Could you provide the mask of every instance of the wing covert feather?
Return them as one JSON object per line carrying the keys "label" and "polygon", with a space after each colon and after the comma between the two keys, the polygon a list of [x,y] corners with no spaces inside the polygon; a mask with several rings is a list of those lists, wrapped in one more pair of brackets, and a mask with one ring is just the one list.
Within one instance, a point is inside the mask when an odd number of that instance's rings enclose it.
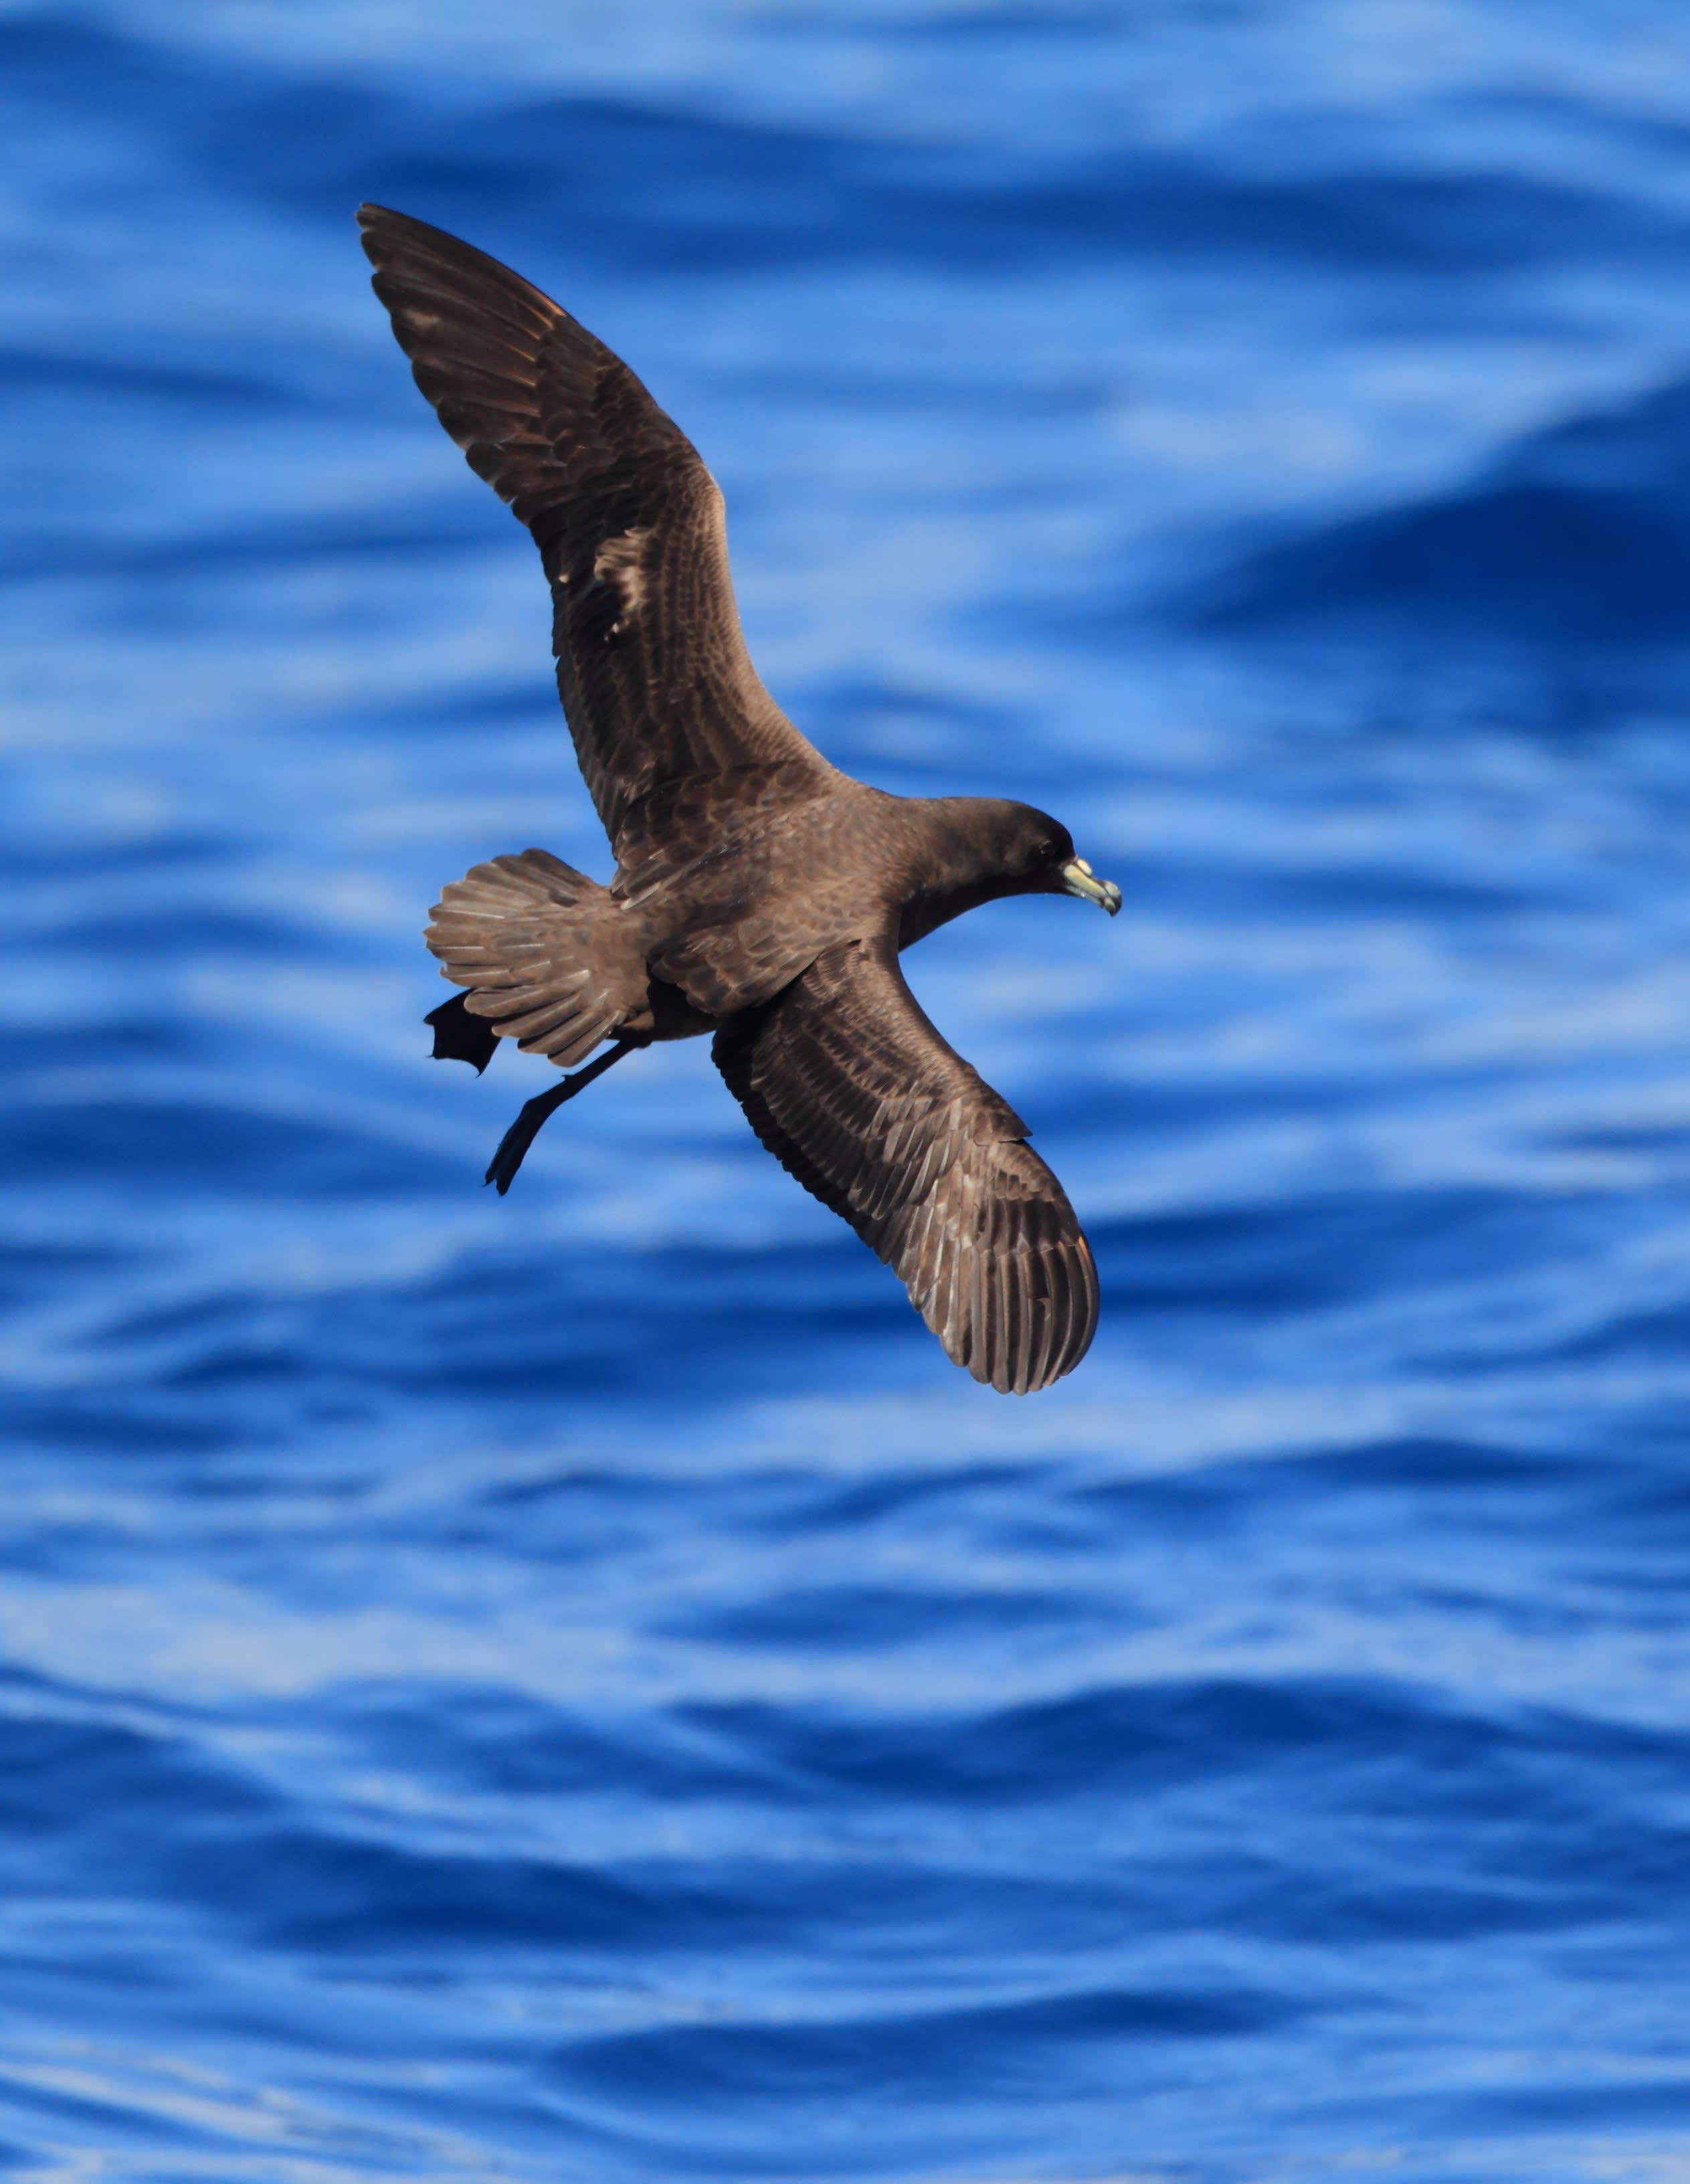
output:
{"label": "wing covert feather", "polygon": [[909,991],[892,947],[850,942],[831,949],[770,1003],[731,1019],[715,1037],[714,1058],[763,1143],[800,1183],[847,1221],[906,1284],[913,1302],[954,1362],[1003,1392],[1026,1393],[1050,1384],[1080,1362],[1096,1330],[1098,1290],[1091,1252],[1060,1184],[1026,1142],[1026,1125],[943,1039]]}

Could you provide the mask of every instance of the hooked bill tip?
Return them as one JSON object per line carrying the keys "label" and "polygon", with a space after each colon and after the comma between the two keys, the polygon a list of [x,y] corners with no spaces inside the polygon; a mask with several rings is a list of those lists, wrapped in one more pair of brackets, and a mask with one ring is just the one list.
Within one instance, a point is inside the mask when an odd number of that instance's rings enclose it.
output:
{"label": "hooked bill tip", "polygon": [[1096,903],[1112,916],[1118,913],[1122,901],[1121,889],[1115,883],[1099,879],[1087,861],[1076,857],[1062,866],[1061,877],[1065,890],[1077,898]]}

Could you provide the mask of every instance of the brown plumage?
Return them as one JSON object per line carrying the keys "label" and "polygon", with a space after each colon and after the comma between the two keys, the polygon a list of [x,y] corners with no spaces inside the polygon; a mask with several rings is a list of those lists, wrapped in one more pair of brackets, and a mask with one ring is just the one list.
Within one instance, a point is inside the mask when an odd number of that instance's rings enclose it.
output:
{"label": "brown plumage", "polygon": [[939,1035],[903,980],[898,950],[970,907],[1012,893],[1067,892],[1117,911],[1120,892],[1076,856],[1065,829],[1031,807],[992,799],[895,799],[838,772],[788,722],[760,683],[745,649],[730,579],[720,493],[691,444],[620,361],[536,288],[464,242],[399,214],[365,205],[359,214],[375,283],[420,387],[470,463],[534,534],[552,589],[559,686],[581,768],[618,861],[608,889],[538,849],[498,857],[445,888],[425,938],[460,994],[432,1013],[436,1054],[484,1066],[501,1035],[568,1068],[614,1039],[591,1067],[526,1104],[488,1170],[503,1193],[546,1116],[631,1050],[712,1031],[716,1063],[767,1149],[892,1266],[951,1358],[999,1390],[1026,1394],[1071,1371],[1091,1342],[1098,1309],[1095,1268],[1070,1204],[1013,1111]]}

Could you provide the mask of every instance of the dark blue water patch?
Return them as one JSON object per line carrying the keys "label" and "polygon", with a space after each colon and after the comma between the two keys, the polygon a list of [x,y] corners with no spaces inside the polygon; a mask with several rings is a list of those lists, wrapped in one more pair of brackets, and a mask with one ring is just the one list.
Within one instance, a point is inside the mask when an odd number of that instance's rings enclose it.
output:
{"label": "dark blue water patch", "polygon": [[1192,607],[1199,627],[1261,634],[1316,623],[1370,627],[1387,641],[1406,616],[1422,629],[1530,645],[1554,653],[1584,646],[1610,651],[1640,646],[1682,650],[1690,636],[1690,389],[1676,382],[1632,404],[1576,418],[1524,440],[1489,472],[1456,491],[1398,509],[1351,519],[1249,553],[1207,583]]}
{"label": "dark blue water patch", "polygon": [[1049,1462],[1002,1458],[987,1464],[962,1461],[938,1471],[917,1464],[887,1462],[865,1477],[826,1478],[796,1464],[765,1470],[756,1507],[745,1512],[744,1520],[751,1535],[780,1540],[844,1538],[875,1541],[944,1518],[952,1509],[1003,1509],[1006,1514],[1022,1511],[1024,1490],[1042,1485],[1051,1476]]}
{"label": "dark blue water patch", "polygon": [[[188,1419],[177,1407],[160,1401],[155,1390],[140,1396],[117,1401],[108,1392],[14,1396],[0,1428],[0,1441],[17,1451],[62,1451],[68,1457],[103,1451],[118,1457],[214,1452],[225,1455],[250,1438],[251,1424],[225,1414]],[[270,1421],[270,1438],[276,1437],[275,1423]]]}
{"label": "dark blue water patch", "polygon": [[1679,1154],[1690,1152],[1690,1127],[1639,1121],[1637,1124],[1619,1123],[1569,1131],[1558,1136],[1555,1142],[1569,1150],[1612,1152]]}
{"label": "dark blue water patch", "polygon": [[244,416],[266,415],[304,404],[304,392],[292,376],[259,377],[208,364],[203,368],[61,351],[0,346],[0,387],[14,398],[43,398],[52,409],[69,416],[93,404],[108,419],[114,406],[120,410],[130,401],[146,406],[175,406],[196,420],[223,409]]}
{"label": "dark blue water patch", "polygon": [[[1093,1224],[1093,1240],[1120,1307],[1226,1314],[1242,1309],[1261,1320],[1387,1293],[1398,1295],[1445,1283],[1498,1252],[1529,1257],[1580,1217],[1562,1201],[1552,1209],[1529,1197],[1499,1192],[1392,1191],[1308,1193],[1293,1234],[1273,1205]],[[1623,1218],[1605,1199],[1591,1198],[1582,1209],[1593,1240],[1606,1224]]]}
{"label": "dark blue water patch", "polygon": [[162,827],[133,838],[90,838],[80,831],[68,834],[36,829],[19,830],[20,838],[8,841],[8,868],[14,879],[56,883],[79,876],[103,892],[130,878],[161,871],[229,865],[231,848],[225,836]]}
{"label": "dark blue water patch", "polygon": [[[448,1792],[466,1779],[481,1779],[498,1794],[523,1798],[594,1796],[615,1781],[655,1806],[782,1795],[781,1777],[767,1768],[750,1766],[733,1745],[672,1715],[589,1711],[545,1704],[503,1685],[459,1683],[450,1708],[442,1712],[437,1685],[431,1680],[343,1688],[335,1695],[332,1713],[339,1733],[381,1761]],[[603,1553],[609,1512],[603,1512],[577,1540]],[[625,1501],[627,1481],[605,1481],[606,1497]]]}
{"label": "dark blue water patch", "polygon": [[106,1862],[115,1852],[131,1869],[128,1885],[147,1888],[152,1858],[197,1860],[223,1829],[246,1830],[268,1809],[270,1802],[253,1786],[212,1763],[190,1736],[143,1732],[103,1722],[0,1713],[0,1748],[5,1758],[0,1809],[22,1846],[19,1873],[39,1889],[87,1870],[91,1854],[114,1877]]}
{"label": "dark blue water patch", "polygon": [[1354,913],[1378,916],[1404,913],[1420,916],[1443,914],[1455,922],[1467,917],[1476,922],[1513,908],[1526,908],[1542,898],[1527,882],[1503,873],[1459,875],[1403,867],[1388,875],[1363,864],[1281,875],[1252,875],[1253,885],[1267,899],[1276,894],[1311,906],[1316,916]]}
{"label": "dark blue water patch", "polygon": [[[87,1384],[59,1385],[49,1392],[24,1390],[12,1397],[0,1422],[0,1442],[16,1457],[56,1459],[68,1464],[85,1457],[142,1465],[148,1490],[205,1500],[253,1498],[254,1474],[241,1468],[242,1457],[253,1456],[261,1478],[303,1433],[333,1445],[338,1433],[365,1438],[382,1424],[382,1406],[358,1384],[300,1384],[311,1357],[295,1345],[248,1343],[241,1354],[250,1376],[243,1383],[231,1372],[231,1353],[200,1354],[196,1365],[178,1365],[174,1379],[158,1368],[158,1360],[144,1353],[119,1359],[127,1371],[103,1370],[97,1337],[88,1344],[94,1361]],[[243,1384],[255,1399],[244,1404],[232,1399]]]}
{"label": "dark blue water patch", "polygon": [[[1247,1774],[1292,1780],[1361,1763],[1342,1797],[1358,1808],[1390,1808],[1410,1780],[1440,1780],[1439,1809],[1452,1818],[1505,1817],[1515,1811],[1515,1771],[1537,1763],[1553,1772],[1570,1739],[1586,1754],[1667,1773],[1680,1762],[1682,1738],[1626,1732],[1599,1720],[1544,1713],[1534,1725],[1454,1711],[1422,1690],[1352,1680],[1278,1678],[1270,1682],[1177,1680],[1094,1691],[976,1717],[795,1718],[760,1709],[699,1709],[695,1719],[829,1790],[992,1808],[1049,1804],[1070,1797],[1087,1802]],[[1287,1813],[1302,1807],[1287,1793]]]}
{"label": "dark blue water patch", "polygon": [[0,1269],[0,1301],[9,1306],[33,1301],[47,1292],[100,1273],[112,1273],[126,1263],[133,1263],[133,1250],[98,1245],[38,1241],[13,1243]]}
{"label": "dark blue water patch", "polygon": [[846,1354],[870,1334],[884,1341],[909,1323],[912,1346],[920,1331],[902,1291],[862,1245],[848,1237],[816,1247],[742,1253],[671,1250],[662,1256],[662,1297],[651,1295],[654,1265],[648,1257],[586,1245],[573,1253],[552,1246],[467,1254],[446,1273],[411,1292],[409,1334],[395,1344],[389,1330],[393,1300],[373,1301],[368,1318],[358,1306],[336,1307],[347,1346],[370,1368],[381,1361],[413,1388],[471,1389],[495,1362],[504,1394],[554,1398],[561,1389],[619,1389],[632,1395],[657,1381],[679,1397],[686,1389],[738,1384],[746,1390],[802,1384],[790,1357],[837,1343]]}
{"label": "dark blue water patch", "polygon": [[[96,542],[52,533],[14,532],[0,560],[0,574],[19,582],[49,583],[58,580],[125,580],[130,600],[124,618],[153,621],[168,608],[179,614],[182,578],[193,575],[214,576],[228,583],[281,570],[424,560],[456,553],[481,537],[475,508],[460,495],[441,496],[397,510],[385,509],[353,517],[265,518],[192,535],[138,540],[112,537]],[[200,602],[191,611],[226,613],[226,601]]]}
{"label": "dark blue water patch", "polygon": [[1313,618],[1390,621],[1409,612],[1436,624],[1546,644],[1687,643],[1690,634],[1690,521],[1662,513],[1638,497],[1521,483],[1495,486],[1385,517],[1364,518],[1248,564],[1220,586],[1202,619],[1214,627],[1258,628]]}
{"label": "dark blue water patch", "polygon": [[255,1940],[324,1957],[424,1958],[471,1942],[477,1953],[509,1947],[520,1953],[547,1947],[596,1954],[625,1947],[666,1950],[715,1947],[744,1939],[747,1911],[726,1877],[689,1902],[685,1888],[671,1886],[659,1896],[633,1878],[549,1860],[434,1852],[294,1828],[273,1833],[254,1830],[213,1855],[202,1845],[187,1881],[195,1895],[244,1925]]}
{"label": "dark blue water patch", "polygon": [[1287,2020],[1282,1998],[1191,1985],[1138,1990],[1100,1987],[1015,2002],[938,2009],[899,2018],[833,2019],[799,2025],[786,2020],[710,2027],[693,2025],[579,2044],[559,2054],[555,2065],[560,2086],[595,2104],[609,2098],[672,2117],[672,2131],[691,2103],[754,2102],[776,2093],[814,2115],[810,2127],[839,2137],[836,2105],[870,2081],[889,2099],[939,2103],[976,2099],[983,2060],[989,2064],[995,2106],[1032,2095],[1044,2074],[1049,2051],[1094,2043],[1154,2049],[1158,2042],[1243,2036]]}
{"label": "dark blue water patch", "polygon": [[[161,1011],[150,1017],[101,1015],[95,1022],[46,1027],[27,1022],[13,1024],[0,1042],[0,1080],[21,1080],[26,1100],[31,1084],[42,1072],[86,1067],[92,1062],[120,1068],[192,1059],[198,1063],[205,1058],[203,1038],[193,1028]],[[42,1118],[55,1129],[66,1126],[65,1112],[55,1103],[53,1117]]]}
{"label": "dark blue water patch", "polygon": [[[1330,918],[1343,917],[1412,924],[1441,916],[1465,931],[1469,946],[1479,946],[1500,916],[1541,905],[1546,888],[1543,872],[1524,875],[1500,863],[1491,871],[1439,869],[1428,859],[1405,853],[1384,871],[1365,861],[1310,861],[1286,868],[1264,867],[1253,859],[1248,841],[1192,848],[1176,857],[1154,847],[1132,856],[1130,874],[1134,900],[1162,915],[1202,912],[1243,922],[1266,918],[1289,925],[1301,921],[1313,934]],[[1448,833],[1428,827],[1425,848],[1432,858],[1448,852]],[[1193,1013],[1206,1013],[1203,999],[1193,992]],[[1259,1090],[1270,1102],[1276,1097],[1274,1087],[1264,1084]],[[1577,883],[1587,886],[1594,875],[1582,871]]]}
{"label": "dark blue water patch", "polygon": [[25,1108],[10,1117],[0,1134],[8,1157],[38,1176],[71,1175],[82,1179],[143,1174],[153,1191],[236,1190],[258,1195],[343,1197],[349,1190],[361,1194],[407,1191],[437,1177],[437,1164],[384,1139],[347,1127],[188,1101],[106,1099]]}
{"label": "dark blue water patch", "polygon": [[[1525,1500],[1587,1475],[1577,1461],[1527,1446],[1448,1438],[1415,1437],[1375,1442],[1363,1441],[1339,1451],[1310,1451],[1298,1457],[1293,1474],[1280,1474],[1275,1485],[1324,1501],[1327,1496],[1401,1490],[1415,1496],[1447,1491],[1465,1500],[1499,1490]],[[1259,1508],[1267,1479],[1255,1462],[1208,1469],[1199,1479],[1176,1478],[1090,1490],[1104,1497],[1154,1496],[1159,1506],[1187,1506],[1194,1518],[1209,1517],[1216,1496],[1236,1501],[1244,1508]]]}
{"label": "dark blue water patch", "polygon": [[1501,466],[1504,478],[1563,487],[1568,490],[1641,495],[1663,509],[1690,513],[1690,381],[1675,380],[1633,400],[1571,418],[1529,437]]}
{"label": "dark blue water patch", "polygon": [[[218,956],[236,953],[254,962],[291,960],[317,945],[317,935],[278,917],[215,908],[191,898],[179,911],[136,910],[58,923],[45,922],[41,932],[54,948],[103,956],[115,962],[133,960],[155,964],[183,955]],[[168,1051],[172,1027],[154,1022],[121,1027],[120,1044]],[[108,1050],[104,1026],[99,1041],[103,1054]]]}
{"label": "dark blue water patch", "polygon": [[713,1606],[667,1620],[662,1626],[678,1638],[708,1637],[798,1654],[814,1649],[832,1656],[878,1649],[927,1635],[961,1646],[967,1646],[971,1625],[980,1635],[1000,1640],[1019,1630],[1029,1638],[1070,1625],[1075,1605],[1061,1593],[1001,1590],[983,1596],[970,1586],[948,1594],[931,1583],[898,1586],[840,1583],[802,1586],[734,1608]]}

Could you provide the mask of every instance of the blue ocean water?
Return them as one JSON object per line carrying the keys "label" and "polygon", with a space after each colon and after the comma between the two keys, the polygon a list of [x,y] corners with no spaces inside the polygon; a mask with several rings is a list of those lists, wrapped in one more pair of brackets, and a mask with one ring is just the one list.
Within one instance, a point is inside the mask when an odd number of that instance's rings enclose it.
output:
{"label": "blue ocean water", "polygon": [[[563,0],[89,0],[0,8],[6,1069],[5,1525],[0,1531],[0,2173],[25,2181],[1150,2180],[1690,2179],[1690,31],[1643,0],[1231,0],[1230,5]],[[444,993],[416,935],[441,882],[531,840],[607,871],[550,690],[544,594],[528,542],[439,433],[368,291],[350,214],[368,197],[444,224],[517,264],[622,352],[692,434],[726,490],[743,617],[765,679],[831,757],[892,789],[1016,793],[1056,810],[1128,900],[1115,922],[1054,900],[997,905],[924,944],[909,969],[939,1023],[1029,1118],[1098,1245],[1106,1309],[1092,1357],[1056,1391],[1007,1402],[948,1367],[884,1270],[759,1151],[698,1045],[632,1061],[550,1127],[503,1203],[480,1171],[542,1065],[436,1066],[419,1019]]]}

